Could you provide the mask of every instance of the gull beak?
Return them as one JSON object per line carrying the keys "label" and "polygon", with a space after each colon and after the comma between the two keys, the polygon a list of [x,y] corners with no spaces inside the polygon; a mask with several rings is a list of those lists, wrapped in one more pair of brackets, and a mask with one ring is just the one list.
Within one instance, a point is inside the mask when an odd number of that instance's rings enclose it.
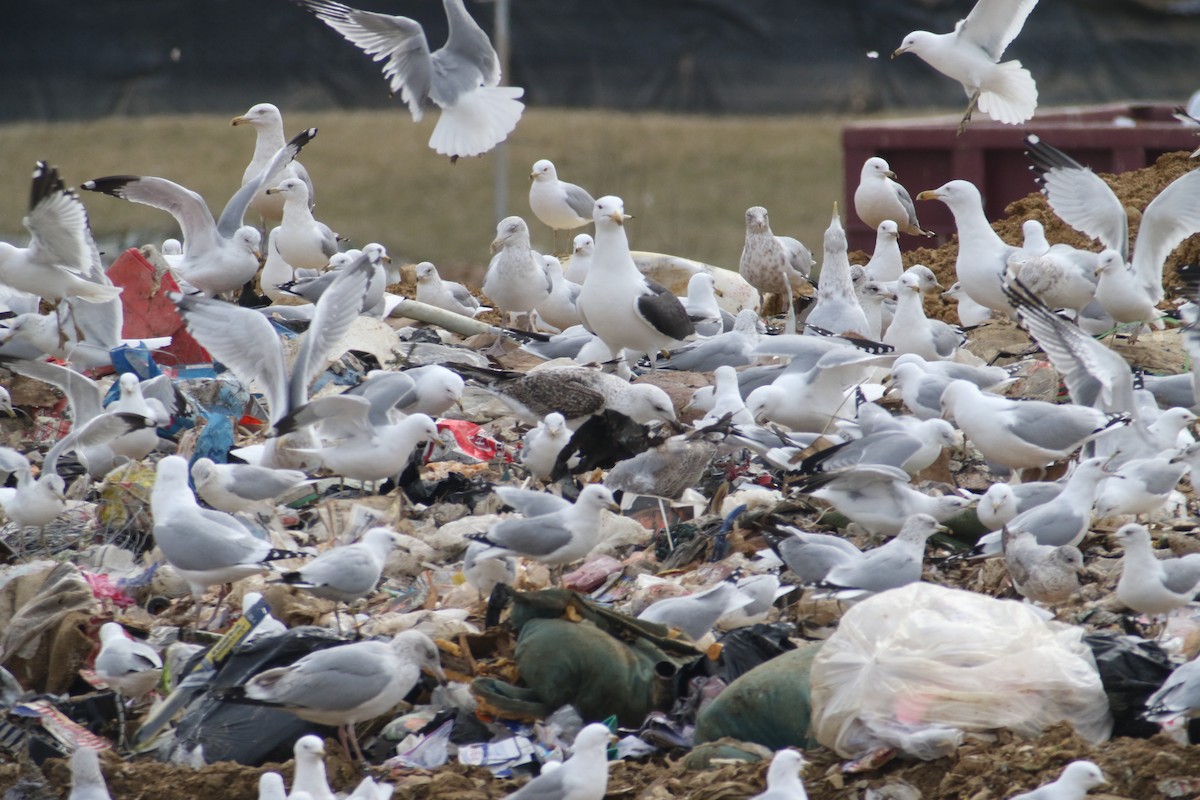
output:
{"label": "gull beak", "polygon": [[458,409],[460,413],[465,413],[465,408],[462,402],[461,398],[455,398],[453,405]]}
{"label": "gull beak", "polygon": [[619,225],[623,225],[626,220],[633,219],[632,215],[625,214],[621,212],[613,212],[609,216],[612,221]]}
{"label": "gull beak", "polygon": [[390,256],[385,254],[382,258],[382,261],[386,263],[392,263],[392,260]]}
{"label": "gull beak", "polygon": [[448,680],[440,663],[434,663],[428,666],[426,671],[438,679],[441,685],[447,684]]}
{"label": "gull beak", "polygon": [[916,198],[918,200],[929,200],[940,199],[940,196],[936,190],[927,190],[919,193]]}
{"label": "gull beak", "polygon": [[897,180],[897,176],[895,172],[891,170],[888,170],[884,172],[885,176],[894,180]]}
{"label": "gull beak", "polygon": [[250,122],[250,120],[244,116],[239,115],[231,119],[231,126],[237,126],[242,124],[246,124]]}
{"label": "gull beak", "polygon": [[265,190],[265,194],[270,195],[284,192],[278,187],[273,187]]}
{"label": "gull beak", "polygon": [[898,48],[892,52],[890,58],[893,59],[902,54],[908,51],[903,46]]}
{"label": "gull beak", "polygon": [[494,239],[490,246],[491,253],[494,254],[498,252],[502,249],[505,240],[501,237],[496,237],[498,238]]}
{"label": "gull beak", "polygon": [[621,510],[620,505],[614,501],[610,502],[606,502],[604,507],[615,514],[620,514]]}
{"label": "gull beak", "polygon": [[535,172],[531,172],[529,176],[529,177],[531,181],[536,179],[537,177],[537,173]]}

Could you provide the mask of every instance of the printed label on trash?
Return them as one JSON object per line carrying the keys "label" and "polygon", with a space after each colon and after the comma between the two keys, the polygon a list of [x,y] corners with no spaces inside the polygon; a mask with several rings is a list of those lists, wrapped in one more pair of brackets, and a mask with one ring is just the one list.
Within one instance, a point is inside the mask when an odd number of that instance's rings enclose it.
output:
{"label": "printed label on trash", "polygon": [[94,734],[68,717],[61,711],[45,700],[35,700],[17,705],[13,710],[20,715],[40,717],[41,724],[52,736],[66,748],[66,752],[71,752],[80,747],[96,750],[111,749],[111,743],[106,739]]}
{"label": "printed label on trash", "polygon": [[526,763],[532,760],[537,748],[529,738],[522,736],[515,736],[496,742],[462,745],[458,747],[458,759],[460,763],[471,766],[481,766],[497,771]]}
{"label": "printed label on trash", "polygon": [[464,420],[439,419],[436,424],[439,435],[438,441],[432,442],[426,447],[424,462],[454,461],[466,463],[472,463],[491,460],[499,450],[499,443],[475,424]]}

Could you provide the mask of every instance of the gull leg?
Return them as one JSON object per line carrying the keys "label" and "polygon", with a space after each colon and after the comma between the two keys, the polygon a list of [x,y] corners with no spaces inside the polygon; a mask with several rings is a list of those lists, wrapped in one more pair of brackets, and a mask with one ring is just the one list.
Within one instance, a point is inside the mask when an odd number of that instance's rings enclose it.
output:
{"label": "gull leg", "polygon": [[786,310],[785,334],[796,335],[797,322],[794,307],[793,292],[793,288],[785,271],[783,274],[783,278],[786,289],[785,300]]}
{"label": "gull leg", "polygon": [[968,105],[958,128],[956,135],[960,136],[964,133],[973,114],[977,107],[980,94],[980,90],[976,89],[970,96]]}
{"label": "gull leg", "polygon": [[362,764],[366,764],[366,760],[357,737],[354,723],[350,723],[345,726],[348,733],[349,739],[354,749],[355,758]]}

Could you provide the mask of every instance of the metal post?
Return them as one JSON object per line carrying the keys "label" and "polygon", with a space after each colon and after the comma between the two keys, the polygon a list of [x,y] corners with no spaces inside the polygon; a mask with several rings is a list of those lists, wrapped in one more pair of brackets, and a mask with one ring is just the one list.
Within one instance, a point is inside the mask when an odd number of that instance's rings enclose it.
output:
{"label": "metal post", "polygon": [[[495,0],[494,21],[494,46],[496,50],[501,70],[501,85],[507,85],[509,80],[510,52],[510,27],[509,0]],[[495,157],[494,166],[494,205],[496,222],[507,216],[508,173],[507,142],[503,141],[498,144],[494,150]]]}

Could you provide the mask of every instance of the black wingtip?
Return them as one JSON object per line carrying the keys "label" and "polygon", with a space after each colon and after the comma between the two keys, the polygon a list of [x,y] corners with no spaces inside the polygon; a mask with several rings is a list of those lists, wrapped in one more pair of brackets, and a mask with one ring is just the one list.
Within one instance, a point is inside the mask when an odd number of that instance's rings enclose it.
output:
{"label": "black wingtip", "polygon": [[297,558],[309,558],[310,554],[294,551],[276,549],[272,548],[261,561],[265,561],[283,560]]}
{"label": "black wingtip", "polygon": [[36,162],[32,177],[29,209],[33,210],[41,201],[55,193],[65,191],[65,187],[56,167],[49,165],[47,161],[40,160]]}
{"label": "black wingtip", "polygon": [[293,137],[288,144],[297,148],[297,150],[301,149],[316,137],[318,130],[315,126],[304,130]]}
{"label": "black wingtip", "polygon": [[107,176],[86,181],[79,185],[82,189],[109,195],[119,198],[123,196],[121,190],[132,181],[138,180],[138,176],[126,175]]}

